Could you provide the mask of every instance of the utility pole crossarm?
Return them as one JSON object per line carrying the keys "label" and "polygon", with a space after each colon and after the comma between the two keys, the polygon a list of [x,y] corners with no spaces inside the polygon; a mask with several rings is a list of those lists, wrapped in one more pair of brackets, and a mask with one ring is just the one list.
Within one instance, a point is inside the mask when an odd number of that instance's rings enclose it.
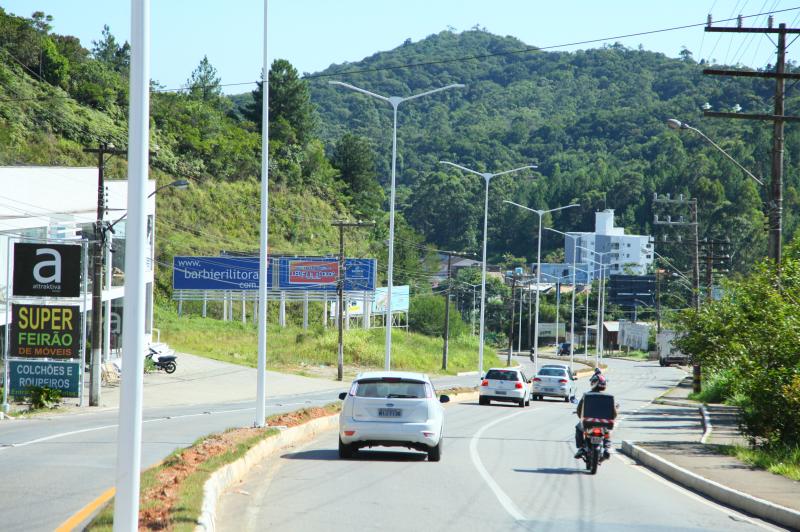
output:
{"label": "utility pole crossarm", "polygon": [[754,77],[772,79],[778,78],[783,79],[787,79],[800,80],[800,73],[784,73],[780,74],[773,72],[764,72],[744,70],[713,69],[709,68],[703,70],[703,74],[712,75],[718,75],[740,77]]}

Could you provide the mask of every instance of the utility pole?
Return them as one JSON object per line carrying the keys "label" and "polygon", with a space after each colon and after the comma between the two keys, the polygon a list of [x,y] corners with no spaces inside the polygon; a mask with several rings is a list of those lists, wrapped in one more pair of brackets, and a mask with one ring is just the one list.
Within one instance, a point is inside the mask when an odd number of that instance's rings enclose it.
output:
{"label": "utility pole", "polygon": [[781,23],[777,29],[773,27],[773,16],[768,17],[768,24],[766,28],[743,28],[741,14],[736,27],[713,27],[710,14],[705,32],[760,34],[777,34],[777,58],[774,72],[744,71],[704,68],[703,74],[714,75],[776,79],[773,115],[754,113],[722,112],[703,111],[705,116],[740,119],[764,120],[773,122],[773,144],[771,178],[768,202],[769,234],[768,255],[780,269],[782,246],[781,236],[782,230],[782,203],[784,144],[784,122],[799,122],[800,117],[784,115],[785,79],[800,80],[800,73],[785,73],[786,36],[790,34],[800,34],[800,28],[787,28],[785,23]]}
{"label": "utility pole", "polygon": [[450,295],[452,283],[451,282],[451,262],[453,253],[447,253],[448,260],[447,263],[447,289],[445,292],[445,314],[444,321],[443,342],[442,365],[442,370],[447,370],[449,343],[449,322],[450,300]]}
{"label": "utility pole", "polygon": [[[661,197],[655,192],[653,202],[658,203],[672,205],[688,205],[690,213],[690,222],[685,222],[683,216],[679,217],[677,221],[673,221],[671,215],[667,216],[666,220],[659,220],[657,213],[654,217],[654,225],[679,226],[689,226],[693,228],[693,249],[692,258],[693,280],[693,292],[692,301],[695,311],[699,312],[700,308],[700,284],[699,261],[699,235],[698,208],[696,198],[684,199],[683,194],[679,195],[677,199],[672,198],[669,194]],[[699,362],[693,362],[693,391],[698,394],[701,390],[701,368]]]}
{"label": "utility pole", "polygon": [[105,199],[104,166],[107,160],[106,155],[126,154],[126,150],[116,150],[113,144],[101,142],[98,148],[84,148],[84,153],[98,153],[97,217],[94,226],[94,245],[92,249],[92,305],[91,328],[90,381],[90,406],[99,406],[100,394],[102,343],[102,315],[103,309],[102,298],[103,276],[103,263],[105,247],[105,237],[104,216],[106,208]]}
{"label": "utility pole", "polygon": [[718,240],[704,238],[701,243],[703,250],[703,254],[702,258],[705,264],[706,301],[711,301],[713,298],[713,282],[715,273],[727,273],[729,270],[726,263],[731,257],[727,254],[727,250],[730,243],[730,239]]}
{"label": "utility pole", "polygon": [[661,332],[661,313],[660,302],[661,292],[660,287],[661,271],[657,265],[655,270],[656,280],[656,307],[657,329],[657,334]]}
{"label": "utility pole", "polygon": [[344,360],[343,351],[343,331],[344,297],[345,267],[344,238],[344,228],[356,227],[374,226],[374,222],[350,222],[338,221],[332,223],[332,226],[339,228],[339,258],[337,288],[338,297],[337,312],[338,342],[337,367],[337,380],[343,381],[343,364]]}

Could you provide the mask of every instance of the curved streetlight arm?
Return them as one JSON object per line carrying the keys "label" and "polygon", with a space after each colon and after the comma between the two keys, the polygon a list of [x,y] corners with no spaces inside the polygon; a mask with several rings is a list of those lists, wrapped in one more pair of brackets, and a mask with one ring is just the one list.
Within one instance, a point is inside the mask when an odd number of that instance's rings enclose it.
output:
{"label": "curved streetlight arm", "polygon": [[735,159],[725,150],[700,130],[676,119],[668,119],[667,122],[668,127],[675,129],[687,129],[693,131],[699,135],[724,155],[729,160],[733,163],[747,175],[754,180],[760,185],[764,186],[764,182],[749,171]]}
{"label": "curved streetlight arm", "polygon": [[371,96],[390,103],[390,98],[377,94],[355,86],[344,82],[338,81],[330,81],[327,83],[334,85],[339,85],[352,90]]}
{"label": "curved streetlight arm", "polygon": [[528,165],[510,170],[500,172],[492,174],[492,177],[494,177],[511,173],[519,171],[525,169],[536,169],[539,167],[536,165]]}
{"label": "curved streetlight arm", "polygon": [[435,93],[454,88],[462,88],[466,86],[463,84],[451,84],[446,86],[427,91],[407,97],[403,97],[399,98],[399,102],[411,100],[425,96]]}
{"label": "curved streetlight arm", "polygon": [[494,175],[487,173],[482,173],[474,170],[452,162],[442,160],[438,163],[449,165],[470,173],[483,177],[488,180]]}
{"label": "curved streetlight arm", "polygon": [[[189,185],[189,181],[184,179],[180,179],[160,186],[153,190],[147,197],[148,199],[164,188],[173,187],[179,189],[186,189]],[[128,213],[126,212],[121,216],[111,223],[107,225],[105,229],[114,233],[113,227],[122,220],[127,217]]]}

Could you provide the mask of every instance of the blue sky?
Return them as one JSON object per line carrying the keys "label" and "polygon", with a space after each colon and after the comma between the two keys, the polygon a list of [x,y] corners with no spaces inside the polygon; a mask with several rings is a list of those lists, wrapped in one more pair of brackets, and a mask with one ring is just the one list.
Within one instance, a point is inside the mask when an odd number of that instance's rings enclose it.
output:
{"label": "blue sky", "polygon": [[[302,72],[317,72],[336,62],[357,61],[376,52],[392,49],[409,38],[416,41],[449,28],[460,32],[478,25],[495,34],[515,36],[529,45],[544,47],[704,22],[709,11],[716,21],[740,14],[753,14],[775,9],[799,8],[776,15],[775,25],[783,21],[792,28],[800,25],[800,0],[676,0],[656,2],[649,0],[577,0],[561,2],[530,0],[272,0],[269,5],[270,24],[268,41],[271,58],[286,58]],[[244,84],[224,87],[227,94],[251,90],[250,82],[258,78],[261,66],[263,0],[151,0],[152,28],[152,77],[168,88],[180,88],[205,54],[218,71],[224,84]],[[87,48],[99,38],[104,23],[109,25],[112,33],[121,41],[129,39],[130,2],[126,0],[0,0],[0,6],[9,12],[26,17],[38,9],[54,16],[54,32],[77,36]],[[774,57],[774,47],[765,36],[708,34],[701,27],[616,40],[629,47],[640,46],[675,58],[684,45],[698,58],[713,58],[720,62],[763,66]],[[800,41],[789,49],[788,59],[800,60]],[[766,17],[746,20],[745,25],[766,26]],[[603,46],[598,43],[558,49],[566,50]]]}

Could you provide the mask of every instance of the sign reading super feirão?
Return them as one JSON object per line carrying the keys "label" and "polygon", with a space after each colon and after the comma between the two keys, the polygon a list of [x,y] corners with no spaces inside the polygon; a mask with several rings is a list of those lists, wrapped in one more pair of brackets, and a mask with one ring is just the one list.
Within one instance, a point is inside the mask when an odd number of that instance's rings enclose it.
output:
{"label": "sign reading super feir\u00e3o", "polygon": [[76,306],[20,304],[12,304],[12,320],[9,345],[9,356],[23,358],[80,358],[80,308]]}

